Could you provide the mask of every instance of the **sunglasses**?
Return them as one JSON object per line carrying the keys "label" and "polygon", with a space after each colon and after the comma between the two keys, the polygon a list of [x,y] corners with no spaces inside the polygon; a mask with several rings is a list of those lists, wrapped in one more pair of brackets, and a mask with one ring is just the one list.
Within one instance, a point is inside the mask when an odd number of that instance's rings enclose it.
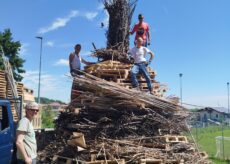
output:
{"label": "sunglasses", "polygon": [[35,112],[39,112],[39,110],[33,109],[28,109],[31,111]]}

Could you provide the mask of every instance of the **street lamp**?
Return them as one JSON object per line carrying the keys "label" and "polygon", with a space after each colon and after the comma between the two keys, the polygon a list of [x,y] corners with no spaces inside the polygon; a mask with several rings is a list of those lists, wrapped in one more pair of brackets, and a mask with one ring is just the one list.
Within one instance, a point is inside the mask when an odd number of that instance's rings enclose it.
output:
{"label": "street lamp", "polygon": [[227,88],[228,102],[228,119],[229,121],[228,122],[230,127],[230,115],[229,111],[230,113],[229,108],[229,82],[227,82]]}
{"label": "street lamp", "polygon": [[183,74],[181,73],[179,74],[180,80],[180,95],[181,105],[182,107],[182,78]]}
{"label": "street lamp", "polygon": [[37,39],[40,39],[40,55],[39,68],[39,76],[38,89],[38,104],[40,104],[40,87],[41,73],[41,66],[42,52],[42,45],[43,37],[36,36]]}

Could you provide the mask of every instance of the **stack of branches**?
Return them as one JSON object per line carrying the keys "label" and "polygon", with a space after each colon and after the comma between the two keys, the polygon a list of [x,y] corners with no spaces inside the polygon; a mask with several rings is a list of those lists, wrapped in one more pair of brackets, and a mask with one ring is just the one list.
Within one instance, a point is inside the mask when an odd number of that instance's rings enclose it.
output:
{"label": "stack of branches", "polygon": [[158,112],[163,114],[168,115],[172,114],[180,109],[183,110],[184,108],[167,100],[168,99],[159,98],[146,92],[146,93],[139,91],[131,89],[125,88],[114,82],[110,82],[94,76],[86,73],[82,71],[78,71],[85,74],[85,76],[78,76],[74,78],[72,92],[76,92],[75,91],[83,93],[85,92],[85,94],[82,94],[71,102],[70,105],[76,106],[81,105],[97,109],[105,109],[105,107],[110,108],[118,108],[122,107],[122,109],[144,109],[151,108]]}
{"label": "stack of branches", "polygon": [[182,131],[187,130],[185,120],[188,115],[185,109],[166,100],[160,99],[155,96],[124,88],[115,83],[106,81],[88,74],[83,77],[78,76],[74,78],[74,82],[73,89],[76,89],[82,94],[70,103],[67,111],[61,114],[55,123],[57,132],[56,138],[52,139],[51,143],[46,146],[39,154],[40,159],[42,158],[44,162],[51,162],[51,154],[47,157],[46,153],[55,152],[59,155],[72,158],[76,155],[76,147],[67,144],[67,141],[74,132],[80,132],[84,134],[86,141],[87,149],[78,153],[78,160],[90,161],[93,153],[97,154],[96,159],[111,160],[123,158],[128,163],[133,163],[145,159],[156,159],[169,164],[171,159],[177,162],[183,160],[187,163],[191,163],[199,160],[205,163],[203,158],[194,149],[194,145],[190,143],[185,142],[167,143],[165,138],[166,134],[175,135],[180,135]]}
{"label": "stack of branches", "polygon": [[122,48],[123,47],[122,43],[119,43],[113,47],[116,47],[116,49],[112,47],[108,48],[95,49],[92,56],[95,57],[97,57],[99,61],[103,61],[110,60],[120,61],[124,63],[131,64],[129,63],[133,63],[132,59],[131,61],[127,53],[127,51],[123,51]]}
{"label": "stack of branches", "polygon": [[115,60],[120,61],[126,63],[130,63],[130,61],[126,53],[129,49],[129,35],[130,27],[132,16],[136,6],[137,2],[137,0],[103,0],[103,4],[109,15],[109,25],[107,33],[107,47],[102,49],[96,49],[94,45],[95,50],[94,55],[94,56],[98,57],[100,61],[111,60]]}

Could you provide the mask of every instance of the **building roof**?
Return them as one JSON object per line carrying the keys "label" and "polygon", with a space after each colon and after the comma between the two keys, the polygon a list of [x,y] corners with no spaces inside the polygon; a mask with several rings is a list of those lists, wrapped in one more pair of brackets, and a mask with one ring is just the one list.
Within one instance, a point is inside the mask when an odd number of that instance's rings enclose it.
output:
{"label": "building roof", "polygon": [[58,106],[62,105],[58,102],[53,102],[48,105],[52,106]]}
{"label": "building roof", "polygon": [[220,107],[212,107],[213,109],[220,112],[229,113],[228,108]]}
{"label": "building roof", "polygon": [[196,112],[207,111],[215,110],[217,112],[221,113],[225,113],[228,114],[228,109],[223,107],[208,107],[200,109]]}

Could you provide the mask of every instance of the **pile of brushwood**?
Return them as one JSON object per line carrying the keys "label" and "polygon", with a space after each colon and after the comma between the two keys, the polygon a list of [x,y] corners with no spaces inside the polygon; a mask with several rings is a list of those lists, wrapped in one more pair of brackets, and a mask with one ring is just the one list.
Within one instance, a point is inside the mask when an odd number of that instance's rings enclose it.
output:
{"label": "pile of brushwood", "polygon": [[[106,81],[91,75],[84,76],[79,76],[74,78],[74,87],[79,91],[80,95],[75,99],[71,101],[66,112],[61,113],[59,117],[56,121],[56,130],[50,139],[46,139],[43,148],[39,152],[39,158],[40,162],[52,162],[52,159],[55,154],[70,158],[76,158],[80,161],[103,160],[112,160],[123,159],[128,163],[136,163],[147,159],[151,161],[158,161],[164,163],[209,163],[200,154],[196,149],[195,144],[188,142],[185,136],[182,141],[176,140],[171,143],[170,138],[179,138],[182,132],[187,131],[186,120],[188,116],[187,110],[167,100],[158,98],[152,95],[138,91],[124,88],[115,83]],[[78,144],[74,145],[69,143],[74,132],[84,134],[85,144],[84,148],[81,152]],[[93,155],[95,155],[95,159],[92,159]]]}
{"label": "pile of brushwood", "polygon": [[106,48],[97,49],[95,45],[94,46],[94,56],[98,58],[100,62],[101,61],[110,60],[115,60],[120,61],[126,63],[130,63],[130,61],[128,57],[127,56],[127,52],[129,49],[129,35],[132,16],[133,14],[138,0],[102,0],[103,4],[104,4],[104,8],[107,12],[109,16],[109,24],[108,29],[106,33],[107,40],[107,44]]}

